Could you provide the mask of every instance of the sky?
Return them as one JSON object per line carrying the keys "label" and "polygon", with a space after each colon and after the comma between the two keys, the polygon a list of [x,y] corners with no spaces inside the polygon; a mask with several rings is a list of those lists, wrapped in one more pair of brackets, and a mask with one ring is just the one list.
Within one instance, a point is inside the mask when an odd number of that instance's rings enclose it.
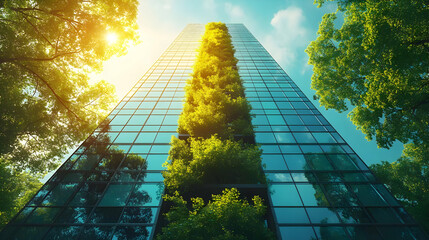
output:
{"label": "sky", "polygon": [[188,23],[200,23],[204,24],[208,22],[243,23],[260,42],[340,134],[357,153],[368,165],[382,161],[392,162],[400,157],[403,146],[399,143],[395,143],[391,149],[379,149],[374,141],[368,142],[365,137],[351,122],[345,113],[338,113],[334,110],[326,110],[316,101],[312,97],[315,91],[310,88],[312,72],[312,66],[307,64],[308,56],[304,51],[311,41],[316,39],[318,27],[323,15],[336,10],[336,5],[331,3],[319,9],[313,4],[313,0],[273,0],[268,1],[258,0],[140,0],[138,20],[141,43],[130,48],[125,56],[114,57],[105,63],[103,72],[94,77],[94,79],[103,79],[115,85],[120,100],[144,74]]}

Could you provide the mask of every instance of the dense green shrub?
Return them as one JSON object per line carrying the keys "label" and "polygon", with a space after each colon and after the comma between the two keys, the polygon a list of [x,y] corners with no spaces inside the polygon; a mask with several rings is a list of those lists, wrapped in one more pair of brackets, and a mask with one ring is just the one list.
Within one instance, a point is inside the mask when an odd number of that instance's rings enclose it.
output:
{"label": "dense green shrub", "polygon": [[170,192],[178,190],[185,191],[189,191],[194,186],[201,184],[244,184],[261,183],[265,182],[265,177],[261,170],[261,151],[256,145],[247,145],[239,142],[228,140],[221,140],[215,135],[207,139],[196,139],[192,138],[188,139],[189,144],[184,140],[180,140],[174,137],[172,138],[171,147],[169,154],[169,161],[165,164],[167,167],[167,171],[163,172],[164,178],[164,183]]}
{"label": "dense green shrub", "polygon": [[275,239],[274,235],[265,226],[263,218],[266,208],[263,204],[262,199],[256,195],[253,199],[253,205],[249,204],[246,200],[240,199],[240,195],[236,188],[229,189],[225,189],[221,195],[213,195],[213,199],[206,205],[201,198],[192,199],[193,206],[191,211],[188,210],[186,201],[176,193],[174,196],[165,196],[165,200],[174,202],[174,206],[170,212],[166,214],[167,218],[170,222],[168,226],[163,228],[163,233],[157,237],[157,240],[174,240],[178,239],[197,240],[206,240],[210,239],[223,240],[253,240]]}
{"label": "dense green shrub", "polygon": [[249,136],[253,135],[253,129],[251,124],[250,105],[245,98],[241,79],[237,70],[237,60],[234,56],[235,51],[231,43],[230,35],[225,25],[220,23],[209,23],[206,27],[206,31],[203,37],[198,56],[193,68],[193,73],[185,88],[186,94],[186,100],[183,111],[179,119],[179,133],[186,133],[196,137],[203,137],[207,138],[214,134],[218,134],[221,138],[228,138],[235,134],[245,135]]}

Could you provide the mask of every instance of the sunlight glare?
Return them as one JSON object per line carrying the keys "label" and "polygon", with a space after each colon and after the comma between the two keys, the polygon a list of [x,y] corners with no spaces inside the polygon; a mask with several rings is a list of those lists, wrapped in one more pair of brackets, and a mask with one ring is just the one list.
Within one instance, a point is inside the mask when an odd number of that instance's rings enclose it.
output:
{"label": "sunlight glare", "polygon": [[108,44],[111,45],[116,43],[118,39],[118,37],[116,33],[110,32],[108,33],[107,33],[105,37]]}

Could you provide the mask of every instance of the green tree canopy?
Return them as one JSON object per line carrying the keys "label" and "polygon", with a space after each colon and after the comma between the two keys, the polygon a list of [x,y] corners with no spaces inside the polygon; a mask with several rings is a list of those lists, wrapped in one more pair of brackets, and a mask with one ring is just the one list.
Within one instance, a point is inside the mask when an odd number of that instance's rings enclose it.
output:
{"label": "green tree canopy", "polygon": [[372,165],[371,168],[380,180],[385,183],[394,195],[414,218],[419,222],[420,222],[427,232],[429,232],[429,216],[428,212],[429,206],[429,148],[418,147],[413,144],[407,144],[402,156],[395,162],[391,163],[384,161],[379,164]]}
{"label": "green tree canopy", "polygon": [[[34,173],[42,173],[54,168],[58,163],[57,159],[69,148],[85,137],[104,117],[114,101],[113,86],[103,81],[90,83],[89,73],[100,71],[104,61],[115,55],[124,54],[128,46],[137,39],[136,30],[137,0],[88,1],[78,0],[55,1],[51,0],[17,0],[15,1],[1,1],[0,8],[0,161],[17,170],[28,170]],[[105,40],[108,33],[117,35],[117,42],[113,44]]]}
{"label": "green tree canopy", "polygon": [[174,203],[172,210],[166,214],[167,218],[170,223],[168,226],[163,228],[162,234],[157,236],[158,240],[180,239],[199,240],[211,239],[218,240],[228,240],[232,239],[241,240],[254,240],[275,239],[274,235],[265,226],[263,219],[266,209],[261,199],[258,195],[253,197],[253,205],[249,204],[246,200],[240,199],[240,194],[235,188],[230,189],[225,189],[221,195],[213,195],[213,199],[206,206],[202,198],[196,198],[192,199],[192,211],[188,210],[186,201],[177,194],[173,196],[165,196],[165,199]]}
{"label": "green tree canopy", "polygon": [[12,170],[8,168],[7,164],[0,162],[0,230],[21,208],[27,202],[31,199],[34,194],[38,191],[42,184],[36,177],[32,176],[27,173],[20,173]]}
{"label": "green tree canopy", "polygon": [[[334,21],[338,12],[325,15],[319,27],[318,38],[309,45],[306,51],[309,56],[309,64],[313,65],[312,87],[316,92],[322,106],[340,111],[346,111],[352,106],[349,116],[353,122],[366,136],[368,140],[375,138],[380,147],[390,147],[396,139],[404,143],[411,142],[418,144],[429,142],[429,49],[429,6],[426,0],[391,0],[387,1],[371,0],[364,1],[354,0],[338,0],[338,10],[344,12],[344,23],[340,28],[336,28]],[[316,0],[320,7],[326,0]]]}

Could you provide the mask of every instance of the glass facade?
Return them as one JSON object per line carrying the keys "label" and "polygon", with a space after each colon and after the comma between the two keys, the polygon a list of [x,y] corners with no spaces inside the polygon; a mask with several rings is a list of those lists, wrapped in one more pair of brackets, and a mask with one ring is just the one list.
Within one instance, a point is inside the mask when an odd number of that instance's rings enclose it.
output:
{"label": "glass facade", "polygon": [[[182,110],[185,85],[191,71],[201,36],[206,28],[200,24],[190,24],[184,30],[110,114],[107,118],[61,167],[1,233],[1,239],[49,239],[152,239],[162,200],[163,187],[161,171],[168,155],[171,136],[177,136],[177,119]],[[242,24],[228,24],[238,61],[239,71],[246,88],[246,95],[253,108],[256,142],[262,146],[264,170],[269,182],[269,204],[273,212],[279,239],[426,239],[420,229],[382,184],[378,182],[362,161],[311,103],[263,47]]]}
{"label": "glass facade", "polygon": [[382,184],[378,182],[363,162],[300,90],[297,86],[256,39],[242,24],[228,24],[238,61],[239,73],[244,82],[246,96],[253,108],[256,142],[260,144],[263,151],[262,161],[265,166],[265,173],[269,181],[270,203],[278,230],[277,235],[282,239],[324,240],[349,239],[427,239],[415,223]]}

